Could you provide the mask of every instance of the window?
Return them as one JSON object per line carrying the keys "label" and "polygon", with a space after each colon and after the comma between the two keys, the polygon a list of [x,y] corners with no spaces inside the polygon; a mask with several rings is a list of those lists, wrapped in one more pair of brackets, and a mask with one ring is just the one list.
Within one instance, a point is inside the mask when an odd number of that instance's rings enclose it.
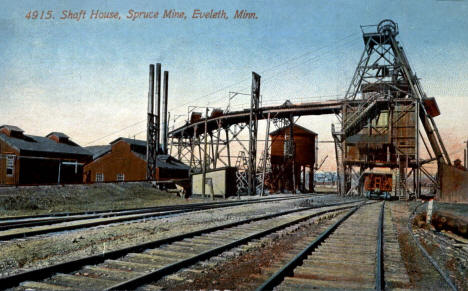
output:
{"label": "window", "polygon": [[7,176],[12,176],[14,175],[15,159],[15,155],[7,155],[6,158],[6,170]]}
{"label": "window", "polygon": [[388,112],[381,112],[379,116],[376,123],[376,127],[383,128],[389,127],[388,126],[388,119],[389,115]]}
{"label": "window", "polygon": [[125,175],[123,173],[119,173],[118,175],[117,173],[117,181],[122,182],[125,180]]}
{"label": "window", "polygon": [[96,182],[104,182],[104,174],[102,173],[96,173]]}

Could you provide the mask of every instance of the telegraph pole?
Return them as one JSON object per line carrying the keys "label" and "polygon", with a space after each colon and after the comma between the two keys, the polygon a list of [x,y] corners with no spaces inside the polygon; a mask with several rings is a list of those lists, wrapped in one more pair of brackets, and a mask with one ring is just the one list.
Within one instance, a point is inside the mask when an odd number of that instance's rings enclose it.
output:
{"label": "telegraph pole", "polygon": [[252,72],[251,104],[250,108],[249,123],[249,149],[248,172],[248,195],[256,195],[256,148],[258,125],[258,110],[259,106],[260,86],[260,80],[261,76],[254,72]]}
{"label": "telegraph pole", "polygon": [[204,198],[205,198],[206,190],[206,180],[207,160],[207,129],[208,109],[209,111],[208,107],[206,109],[204,127],[204,148],[203,152],[202,177],[202,193]]}

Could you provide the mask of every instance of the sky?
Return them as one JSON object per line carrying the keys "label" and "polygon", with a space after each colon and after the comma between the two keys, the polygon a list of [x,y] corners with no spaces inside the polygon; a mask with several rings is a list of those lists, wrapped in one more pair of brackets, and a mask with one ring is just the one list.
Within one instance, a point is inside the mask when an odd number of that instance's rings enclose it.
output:
{"label": "sky", "polygon": [[[281,104],[287,99],[294,101],[326,100],[343,96],[350,82],[364,46],[360,26],[377,24],[383,19],[392,19],[399,24],[399,40],[403,45],[412,66],[428,95],[436,97],[442,114],[435,120],[453,158],[463,158],[463,141],[468,139],[468,33],[468,1],[297,1],[9,1],[1,0],[0,5],[0,123],[20,126],[27,134],[45,135],[53,131],[64,132],[81,145],[106,144],[120,136],[145,139],[149,63],[162,63],[162,70],[169,70],[169,110],[176,126],[186,119],[188,105],[227,108],[229,92],[249,93],[252,70],[262,75],[261,91],[263,104]],[[301,117],[297,123],[318,133],[321,141],[331,140],[330,124],[337,121],[334,116]],[[191,19],[195,8],[203,12],[224,10],[229,19]],[[126,19],[130,9],[137,11],[160,11],[158,19]],[[330,154],[323,169],[334,168],[332,144],[320,144],[319,154],[322,158]],[[92,10],[103,12],[119,12],[120,19],[89,19]],[[248,96],[238,95],[232,102],[232,109],[245,108],[249,101]],[[162,19],[165,9],[185,13],[187,19]],[[64,12],[87,11],[84,19],[60,19]],[[242,9],[255,13],[257,19],[234,19],[235,12]],[[50,9],[52,19],[26,19],[28,12],[46,15]],[[260,122],[260,140],[266,126]]]}

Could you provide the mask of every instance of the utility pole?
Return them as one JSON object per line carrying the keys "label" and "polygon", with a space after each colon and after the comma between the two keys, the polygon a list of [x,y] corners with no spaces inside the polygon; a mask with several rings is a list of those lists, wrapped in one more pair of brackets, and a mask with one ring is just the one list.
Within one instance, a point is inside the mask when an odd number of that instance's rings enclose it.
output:
{"label": "utility pole", "polygon": [[203,156],[202,175],[202,193],[204,198],[205,198],[206,190],[206,178],[207,158],[207,126],[208,112],[208,108],[207,106],[205,115],[204,132],[204,147]]}
{"label": "utility pole", "polygon": [[258,110],[259,106],[260,86],[260,80],[261,76],[254,72],[252,72],[251,102],[249,120],[249,148],[248,171],[248,195],[256,195],[256,148],[258,125]]}

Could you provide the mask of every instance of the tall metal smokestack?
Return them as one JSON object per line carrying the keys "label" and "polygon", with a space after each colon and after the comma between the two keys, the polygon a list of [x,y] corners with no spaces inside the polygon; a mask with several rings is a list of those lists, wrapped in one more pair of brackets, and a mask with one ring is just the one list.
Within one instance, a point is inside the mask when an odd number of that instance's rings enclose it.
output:
{"label": "tall metal smokestack", "polygon": [[155,105],[156,125],[156,146],[155,148],[156,152],[156,156],[160,151],[160,132],[161,128],[160,125],[160,121],[161,93],[161,64],[157,62],[156,67],[156,97],[157,101]]}
{"label": "tall metal smokestack", "polygon": [[164,71],[163,90],[163,110],[162,115],[163,113],[163,118],[162,122],[163,122],[162,143],[162,150],[163,154],[168,154],[168,125],[167,121],[168,105],[168,71]]}
{"label": "tall metal smokestack", "polygon": [[147,180],[154,180],[156,172],[156,154],[155,150],[156,136],[156,132],[154,110],[154,66],[155,65],[151,64],[149,70],[149,86],[148,99],[147,122],[147,149],[146,153],[147,165]]}

